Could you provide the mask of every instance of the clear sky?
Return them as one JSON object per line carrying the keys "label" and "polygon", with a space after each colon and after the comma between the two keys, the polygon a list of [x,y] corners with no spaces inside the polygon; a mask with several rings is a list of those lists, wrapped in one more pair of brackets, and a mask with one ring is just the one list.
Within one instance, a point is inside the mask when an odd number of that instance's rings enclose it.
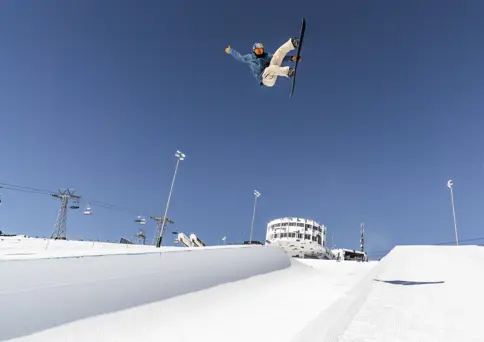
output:
{"label": "clear sky", "polygon": [[[87,200],[93,199],[156,215],[163,215],[175,165],[175,150],[180,149],[188,156],[180,165],[169,213],[179,231],[197,234],[210,245],[226,234],[229,242],[248,240],[255,188],[262,192],[257,209],[254,238],[263,241],[268,220],[286,216],[308,217],[326,224],[338,247],[359,247],[359,223],[365,221],[367,249],[374,252],[400,244],[436,243],[454,240],[448,179],[453,179],[460,239],[482,236],[484,192],[483,114],[484,68],[482,1],[413,0],[401,1],[281,1],[277,3],[254,1],[129,1],[59,0],[29,1],[3,0],[0,15],[0,157],[0,181],[50,190],[71,187]],[[272,90],[259,87],[248,68],[223,52],[228,43],[241,53],[250,53],[253,42],[260,41],[271,51],[299,32],[302,15],[308,21],[295,96],[289,100],[290,81],[281,78]],[[60,201],[48,196],[1,189],[0,230],[48,237],[52,231]],[[93,216],[82,216],[82,211],[68,213],[68,238],[119,240],[121,236],[132,238],[140,226],[133,222],[136,215],[93,207]],[[156,227],[153,221],[143,227],[150,242]]]}

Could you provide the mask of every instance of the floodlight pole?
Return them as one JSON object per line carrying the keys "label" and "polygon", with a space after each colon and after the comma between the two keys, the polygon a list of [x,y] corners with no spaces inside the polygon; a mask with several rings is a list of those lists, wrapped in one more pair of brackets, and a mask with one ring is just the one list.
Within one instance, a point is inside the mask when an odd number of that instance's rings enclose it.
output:
{"label": "floodlight pole", "polygon": [[179,164],[180,161],[185,159],[186,155],[179,151],[177,151],[175,155],[177,158],[177,160],[174,174],[170,190],[167,202],[160,232],[160,235],[157,242],[157,246],[158,248],[161,246],[164,233],[165,229],[166,220],[170,202],[172,193],[173,190],[176,177]]}
{"label": "floodlight pole", "polygon": [[260,197],[261,193],[256,190],[254,190],[254,206],[252,220],[251,228],[250,232],[249,243],[250,245],[252,242],[253,229],[255,217],[257,201],[258,197]]}
{"label": "floodlight pole", "polygon": [[457,227],[456,218],[454,201],[453,190],[453,182],[454,181],[450,180],[447,182],[447,186],[449,187],[451,195],[451,200],[453,215],[454,227],[456,243],[457,247],[459,245]]}

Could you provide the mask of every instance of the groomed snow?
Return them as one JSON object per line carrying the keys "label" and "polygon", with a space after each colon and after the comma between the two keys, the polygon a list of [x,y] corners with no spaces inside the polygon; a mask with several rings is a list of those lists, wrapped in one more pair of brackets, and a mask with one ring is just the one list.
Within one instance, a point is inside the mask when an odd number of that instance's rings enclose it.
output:
{"label": "groomed snow", "polygon": [[0,262],[0,272],[2,279],[0,286],[0,315],[1,319],[0,340],[19,336],[54,327],[79,319],[117,311],[145,304],[162,301],[166,299],[253,276],[283,269],[290,266],[290,260],[283,251],[274,247],[246,246],[237,248],[223,249],[183,249],[142,254],[72,257],[41,259],[11,260]]}
{"label": "groomed snow", "polygon": [[[125,244],[102,242],[78,241],[53,240],[51,239],[31,238],[22,236],[0,236],[0,260],[36,259],[75,256],[118,254],[134,254],[152,252],[160,252],[160,249],[153,246],[133,244]],[[161,247],[164,251],[175,250],[180,250],[182,247]]]}
{"label": "groomed snow", "polygon": [[301,332],[292,342],[311,342],[315,341],[336,342],[370,341],[381,342],[404,341],[447,342],[452,341],[484,341],[484,331],[481,312],[484,305],[484,297],[481,292],[484,287],[484,275],[482,271],[484,264],[484,248],[476,246],[445,247],[441,246],[400,246],[395,248],[356,286],[343,298],[335,303],[318,317]]}
{"label": "groomed snow", "polygon": [[[448,247],[414,246],[396,247],[383,261],[366,263],[292,259],[275,247],[247,246],[220,247],[190,251],[181,248],[131,255],[116,255],[92,257],[40,259],[38,252],[33,260],[0,260],[0,318],[0,341],[10,337],[14,341],[145,341],[276,341],[280,342],[419,341],[484,341],[484,331],[481,327],[480,310],[484,305],[482,267],[484,263],[484,248],[474,246]],[[77,246],[75,254],[84,248]],[[70,254],[65,246],[63,254]]]}
{"label": "groomed snow", "polygon": [[[3,260],[0,264],[0,273],[8,280],[0,285],[0,341],[10,337],[15,341],[84,341],[88,340],[127,341],[159,341],[160,336],[169,341],[226,341],[229,335],[231,341],[268,340],[288,341],[312,319],[346,291],[359,278],[377,263],[337,263],[332,261],[306,260],[300,262],[290,258],[277,247],[247,246],[232,246],[207,249],[194,249],[190,252],[180,248],[175,251],[127,255],[113,255],[101,257],[60,258],[40,259],[38,254],[31,260]],[[82,249],[76,242],[75,256]],[[290,320],[290,324],[282,323]]]}

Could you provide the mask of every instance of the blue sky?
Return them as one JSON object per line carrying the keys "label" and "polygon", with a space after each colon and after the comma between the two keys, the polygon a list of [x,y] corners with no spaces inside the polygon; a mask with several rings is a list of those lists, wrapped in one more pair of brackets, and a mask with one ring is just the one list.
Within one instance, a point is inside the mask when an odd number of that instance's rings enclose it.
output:
{"label": "blue sky", "polygon": [[[169,213],[177,228],[187,233],[195,232],[210,245],[226,234],[229,242],[248,239],[251,220],[254,188],[260,190],[254,237],[263,241],[268,220],[285,216],[309,217],[325,224],[339,247],[359,248],[359,221],[365,222],[367,249],[377,251],[399,244],[435,243],[454,240],[448,179],[453,179],[460,239],[482,236],[484,185],[483,125],[484,53],[482,42],[484,2],[478,1],[352,1],[340,2],[314,1],[267,3],[257,1],[229,2],[219,0],[171,2],[147,1],[3,1],[0,13],[0,111],[1,119],[0,150],[0,181],[51,190],[71,187],[87,200],[94,199],[162,216],[176,161],[174,154],[178,148],[188,155],[179,170]],[[305,16],[308,23],[295,97],[288,99],[290,81],[281,78],[273,89],[259,88],[248,68],[223,52],[228,43],[241,53],[249,53],[253,42],[262,41],[270,52],[299,32],[301,16]],[[48,196],[3,190],[0,211],[0,230],[35,235],[51,235],[60,202]],[[130,238],[140,228],[133,222],[135,215],[94,207],[94,215],[87,217],[80,212],[69,212],[68,236],[117,240],[122,236]],[[156,226],[152,221],[144,227],[150,241]]]}

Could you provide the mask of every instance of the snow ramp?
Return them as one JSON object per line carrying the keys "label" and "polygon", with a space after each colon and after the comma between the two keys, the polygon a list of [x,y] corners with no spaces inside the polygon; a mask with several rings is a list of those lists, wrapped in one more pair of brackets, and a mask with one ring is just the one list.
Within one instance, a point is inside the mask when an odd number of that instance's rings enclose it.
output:
{"label": "snow ramp", "polygon": [[394,249],[354,287],[346,295],[335,302],[297,335],[293,342],[303,342],[323,341],[327,342],[372,341],[378,342],[403,341],[467,341],[484,341],[484,330],[482,326],[482,309],[484,305],[484,297],[482,293],[484,286],[484,248],[476,246],[399,246]]}
{"label": "snow ramp", "polygon": [[0,341],[24,336],[85,318],[105,314],[160,301],[177,296],[287,268],[291,265],[291,260],[281,249],[269,246],[233,246],[225,248],[186,250],[139,254],[51,258],[45,259],[7,260],[0,261]]}

